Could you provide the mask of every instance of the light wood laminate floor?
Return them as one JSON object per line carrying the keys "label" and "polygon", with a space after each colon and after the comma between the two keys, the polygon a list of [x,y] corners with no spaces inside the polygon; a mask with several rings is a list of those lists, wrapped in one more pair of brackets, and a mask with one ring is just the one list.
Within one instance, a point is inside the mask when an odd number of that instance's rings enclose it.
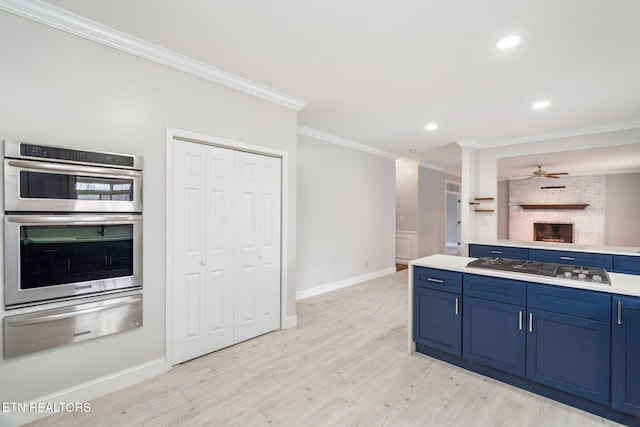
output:
{"label": "light wood laminate floor", "polygon": [[612,426],[616,423],[464,370],[420,354],[407,355],[407,269],[394,274],[330,293],[299,301],[297,308],[299,326],[295,329],[274,332],[185,363],[162,375],[93,401],[89,413],[52,415],[30,425],[36,426],[177,426],[192,425],[237,426],[359,426],[378,425],[401,426],[541,426]]}

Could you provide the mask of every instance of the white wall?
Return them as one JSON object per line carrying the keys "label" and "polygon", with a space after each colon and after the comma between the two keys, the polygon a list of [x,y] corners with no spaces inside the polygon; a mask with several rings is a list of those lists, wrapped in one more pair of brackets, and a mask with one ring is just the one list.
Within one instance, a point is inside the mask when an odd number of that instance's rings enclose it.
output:
{"label": "white wall", "polygon": [[351,279],[381,272],[389,273],[395,270],[395,160],[300,135],[298,139],[298,192],[297,289],[300,295],[309,296],[311,290],[347,281]]}
{"label": "white wall", "polygon": [[[176,128],[289,151],[289,259],[284,261],[291,281],[295,279],[296,227],[296,144],[297,116],[295,111],[68,34],[0,11],[0,139],[14,139],[74,147],[136,154],[144,156],[144,237],[143,241],[144,309],[144,326],[128,332],[6,360],[0,360],[0,402],[23,402],[162,358],[165,351],[165,285],[164,268],[165,246],[165,132],[167,127]],[[295,314],[295,284],[291,283],[287,307],[290,314]]]}
{"label": "white wall", "polygon": [[498,182],[498,196],[497,200],[498,220],[498,239],[509,239],[509,194],[510,182],[506,180]]}
{"label": "white wall", "polygon": [[419,171],[418,162],[397,162],[396,169],[396,226],[397,230],[418,232],[418,222],[419,176]]}
{"label": "white wall", "polygon": [[605,217],[605,244],[616,246],[640,246],[640,220],[638,219],[640,214],[640,173],[632,173],[630,174],[611,174],[606,176]]}

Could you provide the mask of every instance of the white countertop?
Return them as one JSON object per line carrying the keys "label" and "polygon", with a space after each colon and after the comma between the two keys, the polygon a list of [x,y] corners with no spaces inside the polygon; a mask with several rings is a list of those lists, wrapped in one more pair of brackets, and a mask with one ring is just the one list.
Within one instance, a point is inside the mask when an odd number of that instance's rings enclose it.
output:
{"label": "white countertop", "polygon": [[490,245],[513,247],[536,248],[542,249],[581,252],[602,253],[607,254],[636,256],[640,256],[640,247],[612,246],[607,246],[585,245],[569,243],[561,243],[534,241],[502,240],[479,240],[475,241],[468,241],[467,244]]}
{"label": "white countertop", "polygon": [[631,296],[640,296],[640,275],[634,275],[615,273],[608,273],[610,279],[611,285],[602,285],[585,282],[547,277],[528,274],[469,267],[465,266],[476,258],[437,254],[411,261],[410,266],[420,266],[452,271],[517,280],[537,283],[568,287]]}

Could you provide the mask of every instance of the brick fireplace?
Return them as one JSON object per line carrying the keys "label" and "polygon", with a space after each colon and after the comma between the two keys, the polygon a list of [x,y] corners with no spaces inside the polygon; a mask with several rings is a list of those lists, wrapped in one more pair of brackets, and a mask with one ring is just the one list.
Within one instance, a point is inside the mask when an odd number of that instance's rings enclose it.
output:
{"label": "brick fireplace", "polygon": [[[539,178],[509,181],[509,240],[533,241],[546,238],[548,242],[557,241],[570,241],[575,244],[594,245],[603,245],[605,241],[605,175],[593,175],[589,176],[569,176],[551,180],[547,178]],[[522,205],[527,204],[551,205],[554,206],[546,209],[523,209]],[[577,209],[569,207],[570,204],[588,204],[585,209]],[[539,226],[541,230],[536,239],[535,223],[544,224]],[[561,224],[557,231],[551,230],[549,224]],[[568,225],[571,225],[571,232],[567,231]],[[561,205],[569,205],[563,209]]]}

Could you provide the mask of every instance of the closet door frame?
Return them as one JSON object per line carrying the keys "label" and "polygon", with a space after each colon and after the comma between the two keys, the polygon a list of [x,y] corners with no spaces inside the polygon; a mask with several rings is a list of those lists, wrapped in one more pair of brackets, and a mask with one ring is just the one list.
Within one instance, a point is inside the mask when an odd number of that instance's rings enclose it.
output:
{"label": "closet door frame", "polygon": [[289,296],[287,267],[288,259],[288,151],[226,139],[179,129],[166,128],[166,178],[165,185],[166,205],[165,209],[166,223],[165,237],[166,241],[165,256],[165,284],[166,288],[165,309],[166,326],[165,331],[165,370],[169,371],[174,367],[173,346],[173,287],[173,201],[174,197],[173,180],[173,169],[174,165],[173,152],[174,139],[192,142],[280,158],[282,167],[281,218],[280,297],[280,330],[297,326],[297,318],[294,312],[290,315],[287,311]]}

